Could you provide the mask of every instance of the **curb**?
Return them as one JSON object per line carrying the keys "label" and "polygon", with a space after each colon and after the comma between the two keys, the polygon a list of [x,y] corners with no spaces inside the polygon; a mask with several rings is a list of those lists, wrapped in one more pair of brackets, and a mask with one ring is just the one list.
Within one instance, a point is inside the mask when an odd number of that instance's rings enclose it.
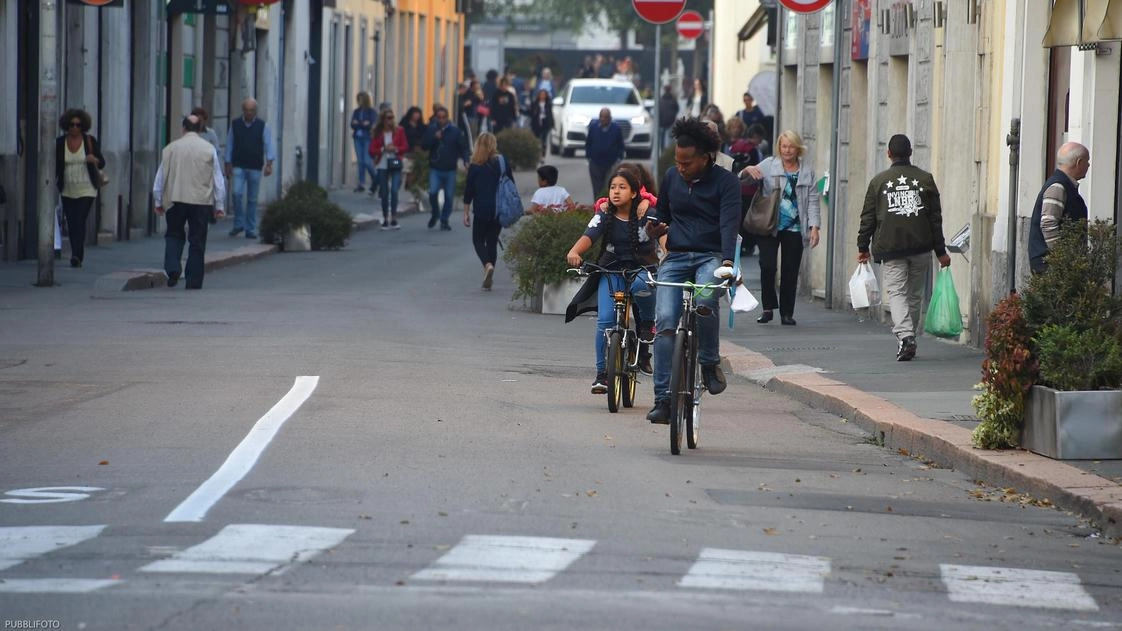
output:
{"label": "curb", "polygon": [[854,422],[863,429],[873,434],[879,445],[906,455],[929,459],[939,465],[955,469],[997,488],[1013,487],[1037,499],[1046,499],[1057,507],[1071,511],[1094,522],[1108,538],[1122,539],[1122,486],[1108,479],[1024,450],[981,450],[973,447],[969,430],[945,421],[923,418],[893,403],[822,375],[820,370],[809,366],[777,366],[765,356],[733,343],[722,341],[722,349],[733,372],[770,390]]}
{"label": "curb", "polygon": [[[95,282],[95,291],[131,291],[166,287],[167,275],[163,269],[137,269],[119,271],[100,276]],[[226,251],[205,254],[204,272],[209,272],[238,264],[249,262],[278,251],[277,245],[251,244]]]}

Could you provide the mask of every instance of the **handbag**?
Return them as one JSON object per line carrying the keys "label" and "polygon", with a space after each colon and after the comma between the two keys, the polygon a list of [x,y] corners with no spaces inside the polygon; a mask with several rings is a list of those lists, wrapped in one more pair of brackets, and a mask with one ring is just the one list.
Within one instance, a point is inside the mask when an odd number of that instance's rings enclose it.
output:
{"label": "handbag", "polygon": [[403,166],[403,162],[401,158],[395,156],[387,157],[386,165],[386,169],[390,171],[397,171],[402,170]]}
{"label": "handbag", "polygon": [[[109,176],[101,169],[94,166],[95,175],[95,179],[94,183],[95,187],[100,189],[109,183]],[[91,151],[91,143],[88,134],[85,138],[86,151],[87,155],[93,155]]]}
{"label": "handbag", "polygon": [[476,113],[481,117],[485,118],[490,116],[491,111],[490,107],[486,105],[481,103],[476,108]]}
{"label": "handbag", "polygon": [[778,220],[778,209],[783,188],[776,184],[770,193],[765,194],[763,185],[758,188],[746,214],[742,221],[742,228],[745,233],[761,236],[770,236],[776,231]]}

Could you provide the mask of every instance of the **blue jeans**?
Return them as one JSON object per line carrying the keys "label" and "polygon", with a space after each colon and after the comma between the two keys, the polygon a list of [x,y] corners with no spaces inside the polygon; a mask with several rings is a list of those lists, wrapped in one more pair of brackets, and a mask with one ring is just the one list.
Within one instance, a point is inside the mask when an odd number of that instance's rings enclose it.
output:
{"label": "blue jeans", "polygon": [[245,230],[247,234],[255,234],[257,230],[257,201],[259,188],[262,176],[262,171],[235,167],[233,171],[233,181],[232,185],[234,213],[234,228]]}
{"label": "blue jeans", "polygon": [[[596,351],[596,366],[597,374],[605,372],[606,341],[604,331],[615,325],[615,314],[614,301],[611,294],[615,291],[623,289],[624,280],[621,276],[610,274],[605,274],[600,277],[598,297],[598,315],[595,345]],[[639,312],[640,321],[649,321],[655,310],[656,297],[642,278],[635,278],[631,285],[632,299]],[[646,296],[637,296],[641,292],[650,293]]]}
{"label": "blue jeans", "polygon": [[374,167],[373,159],[369,154],[368,149],[370,142],[370,138],[358,137],[353,138],[358,170],[358,186],[364,186],[366,172],[370,173],[372,186],[377,181],[377,177]]}
{"label": "blue jeans", "polygon": [[[432,211],[432,219],[440,219],[442,225],[448,224],[453,208],[453,199],[455,195],[456,179],[456,170],[443,171],[443,170],[430,169],[429,176],[429,198]],[[443,206],[438,215],[439,195],[439,190],[444,190],[444,201]]]}
{"label": "blue jeans", "polygon": [[[655,314],[657,335],[654,347],[654,398],[658,401],[669,399],[669,383],[675,331],[682,313],[682,288],[659,286],[656,293],[657,299]],[[712,275],[722,261],[712,254],[689,252],[670,252],[660,265],[657,277],[659,281],[676,282],[714,283],[718,280]],[[699,363],[703,365],[719,364],[719,298],[723,291],[709,291],[707,296],[697,296],[695,304],[708,306],[713,312],[710,316],[698,318]]]}
{"label": "blue jeans", "polygon": [[398,193],[401,185],[402,175],[402,169],[393,170],[383,169],[377,169],[375,182],[376,182],[379,190],[383,217],[396,216],[398,204]]}

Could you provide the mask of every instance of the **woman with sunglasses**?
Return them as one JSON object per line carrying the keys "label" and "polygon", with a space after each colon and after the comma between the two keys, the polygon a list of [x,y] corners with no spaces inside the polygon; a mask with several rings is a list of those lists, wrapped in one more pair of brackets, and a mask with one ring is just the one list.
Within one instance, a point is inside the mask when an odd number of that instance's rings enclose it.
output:
{"label": "woman with sunglasses", "polygon": [[83,262],[87,220],[101,184],[99,170],[106,166],[97,139],[88,133],[92,125],[91,115],[80,109],[69,109],[59,120],[59,124],[64,133],[56,139],[56,184],[61,196],[62,209],[67,222],[71,250],[70,267],[80,268]]}
{"label": "woman with sunglasses", "polygon": [[381,114],[379,121],[374,128],[368,151],[375,163],[375,170],[380,195],[383,217],[382,230],[399,229],[396,216],[403,165],[402,159],[409,150],[408,142],[404,128],[396,124],[396,119],[392,110],[386,108]]}

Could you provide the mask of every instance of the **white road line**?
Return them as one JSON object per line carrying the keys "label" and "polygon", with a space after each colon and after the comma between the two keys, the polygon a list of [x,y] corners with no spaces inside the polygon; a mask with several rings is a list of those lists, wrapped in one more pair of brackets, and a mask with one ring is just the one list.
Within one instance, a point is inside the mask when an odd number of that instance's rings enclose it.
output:
{"label": "white road line", "polygon": [[60,548],[72,546],[98,536],[106,526],[101,524],[91,526],[39,526],[17,527],[0,527],[0,571],[19,564],[31,558],[43,555]]}
{"label": "white road line", "polygon": [[831,570],[830,560],[823,557],[708,548],[702,550],[698,559],[684,577],[677,582],[680,587],[819,593],[824,592],[824,582]]}
{"label": "white road line", "polygon": [[532,537],[466,535],[463,540],[429,567],[413,575],[413,580],[452,581],[476,581],[518,583],[541,583],[547,581],[590,550],[596,542],[591,540]]}
{"label": "white road line", "polygon": [[119,580],[107,579],[48,578],[46,579],[0,579],[0,593],[86,593],[123,582]]}
{"label": "white road line", "polygon": [[251,470],[260,456],[284,423],[312,394],[318,383],[319,376],[298,376],[292,389],[257,422],[246,436],[230,454],[221,467],[165,518],[163,522],[201,522],[211,507]]}
{"label": "white road line", "polygon": [[197,545],[175,554],[171,558],[153,562],[139,569],[144,572],[263,574],[283,566],[307,561],[320,553],[337,545],[355,531],[351,529],[246,524],[233,524],[225,527],[215,536]]}
{"label": "white road line", "polygon": [[1079,577],[1075,573],[994,567],[941,564],[940,568],[943,582],[947,587],[951,601],[1013,606],[1092,611],[1098,610],[1098,605],[1082,586]]}

